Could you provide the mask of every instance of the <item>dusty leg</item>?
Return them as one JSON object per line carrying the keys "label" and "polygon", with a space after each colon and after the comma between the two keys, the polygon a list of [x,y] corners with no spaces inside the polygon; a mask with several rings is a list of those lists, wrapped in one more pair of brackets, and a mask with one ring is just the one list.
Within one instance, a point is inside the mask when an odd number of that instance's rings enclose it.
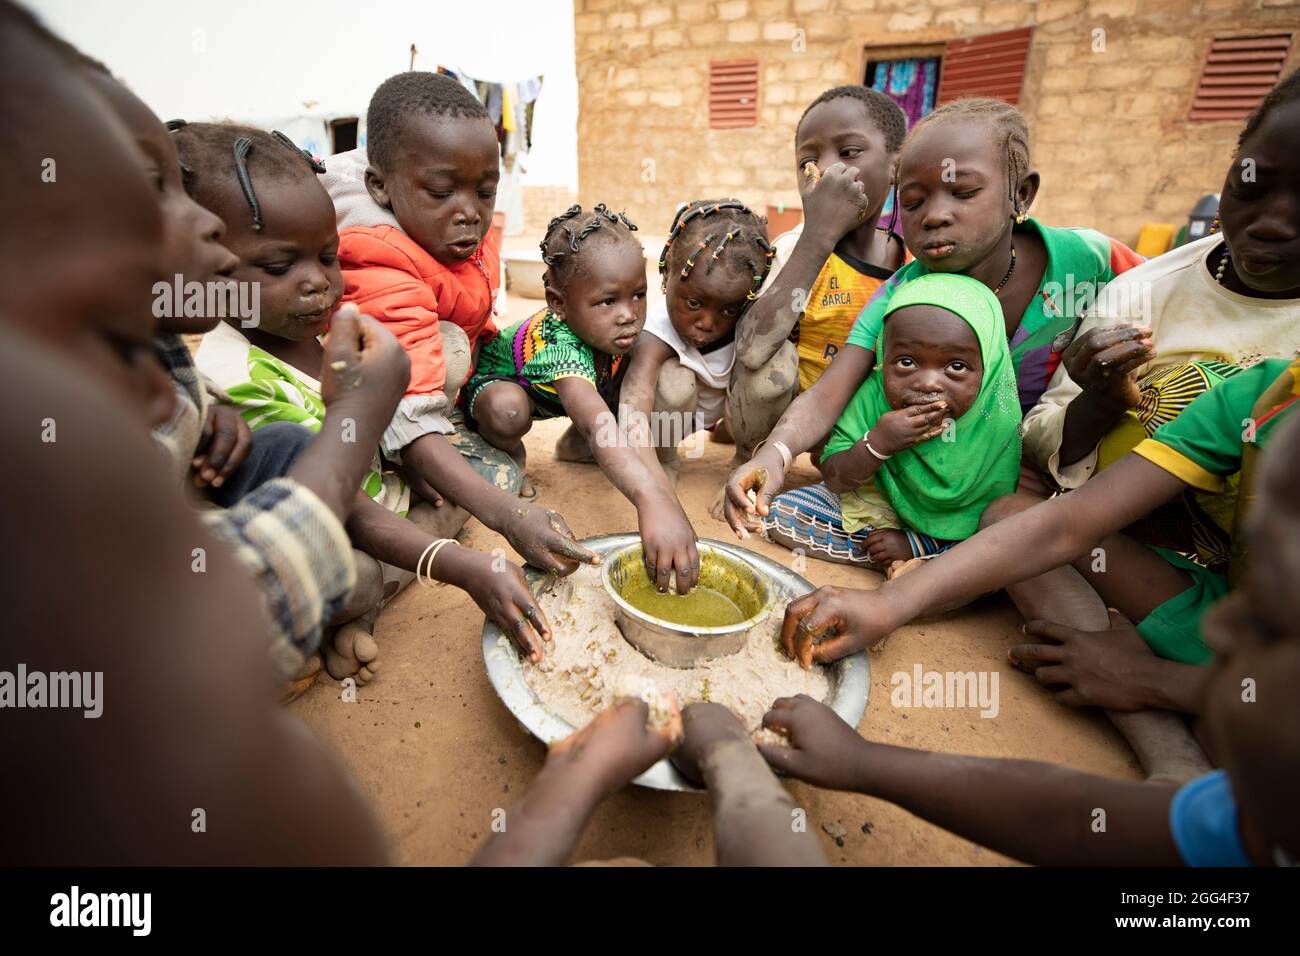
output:
{"label": "dusty leg", "polygon": [[706,785],[713,803],[717,848],[717,864],[723,866],[827,865],[815,834],[793,827],[795,802],[774,775],[736,715],[720,704],[696,703],[683,710],[684,741],[671,759],[685,775]]}
{"label": "dusty leg", "polygon": [[[1211,766],[1180,715],[1165,711],[1146,711],[1127,713],[1107,711],[1107,715],[1136,753],[1149,780],[1182,782],[1210,771]],[[1110,625],[1105,602],[1073,566],[1065,566],[1008,588],[1008,594],[1026,619],[1047,619],[1084,631],[1105,631]],[[1037,504],[1040,499],[1020,494],[997,499],[986,511],[981,521],[983,527]]]}
{"label": "dusty leg", "polygon": [[439,321],[439,330],[442,338],[445,375],[444,391],[449,401],[449,406],[454,407],[458,393],[467,380],[473,364],[472,350],[465,331],[459,326],[449,321]]}
{"label": "dusty leg", "polygon": [[787,340],[770,360],[758,369],[751,371],[737,360],[728,390],[726,420],[736,445],[736,457],[739,464],[751,458],[755,447],[768,436],[796,394],[799,382],[797,352],[794,345]]}
{"label": "dusty leg", "polygon": [[[668,422],[689,422],[693,428],[698,404],[698,391],[695,372],[681,366],[677,358],[670,358],[664,362],[658,377],[653,411],[658,416],[672,416]],[[675,487],[682,463],[676,445],[656,446],[656,455],[670,481]],[[676,428],[662,429],[657,429],[656,436],[676,433]],[[681,431],[683,436],[687,433],[684,426]]]}

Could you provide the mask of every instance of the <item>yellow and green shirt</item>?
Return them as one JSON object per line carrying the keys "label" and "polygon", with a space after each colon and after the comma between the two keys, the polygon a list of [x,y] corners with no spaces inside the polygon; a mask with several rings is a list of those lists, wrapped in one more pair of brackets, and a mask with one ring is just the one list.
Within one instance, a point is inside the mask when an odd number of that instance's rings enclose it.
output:
{"label": "yellow and green shirt", "polygon": [[[858,316],[875,293],[893,273],[888,269],[870,264],[837,249],[826,261],[809,291],[803,314],[789,337],[797,349],[801,390],[806,390],[823,374],[836,355],[843,349]],[[773,244],[777,255],[764,285],[769,288],[791,253],[801,234],[803,224],[778,237]]]}

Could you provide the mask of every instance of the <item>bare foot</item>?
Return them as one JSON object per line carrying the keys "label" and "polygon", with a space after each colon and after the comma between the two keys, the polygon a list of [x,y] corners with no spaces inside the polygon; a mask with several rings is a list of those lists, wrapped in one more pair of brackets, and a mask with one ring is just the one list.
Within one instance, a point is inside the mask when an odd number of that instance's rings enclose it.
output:
{"label": "bare foot", "polygon": [[915,557],[906,534],[901,530],[890,528],[878,528],[867,535],[865,543],[869,558],[879,568],[888,570],[894,562],[907,562]]}
{"label": "bare foot", "polygon": [[891,580],[915,570],[922,566],[924,562],[922,558],[913,558],[906,560],[895,560],[889,563],[885,572],[887,579]]}
{"label": "bare foot", "polygon": [[575,426],[571,424],[556,443],[555,456],[558,460],[579,463],[594,463],[595,459],[591,451],[590,446],[586,439]]}
{"label": "bare foot", "polygon": [[379,648],[371,633],[361,624],[354,621],[340,627],[331,638],[327,638],[322,648],[327,672],[338,681],[353,676],[360,686],[372,680],[378,669]]}

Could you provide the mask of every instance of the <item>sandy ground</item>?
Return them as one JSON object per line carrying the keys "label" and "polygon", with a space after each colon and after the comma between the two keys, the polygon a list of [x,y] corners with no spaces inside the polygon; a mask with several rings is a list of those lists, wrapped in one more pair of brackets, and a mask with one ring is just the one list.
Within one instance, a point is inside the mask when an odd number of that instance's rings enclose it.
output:
{"label": "sandy ground", "polygon": [[[376,635],[382,649],[382,671],[351,703],[341,701],[339,685],[323,675],[292,707],[340,756],[377,808],[396,862],[419,865],[457,865],[466,862],[489,835],[494,808],[510,808],[542,765],[545,750],[506,710],[487,680],[481,653],[482,613],[461,590],[408,588],[380,615]],[[1019,616],[1001,596],[941,619],[920,622],[895,632],[882,652],[871,655],[871,696],[858,732],[876,741],[949,752],[1043,760],[1113,777],[1137,779],[1139,766],[1126,745],[1100,713],[1068,710],[1006,661],[1005,649],[1019,637]],[[883,801],[786,783],[834,864],[882,865],[1005,864],[1009,860],[936,828]],[[655,864],[706,865],[714,861],[711,809],[706,795],[658,792],[632,786],[610,798],[596,812],[574,854],[573,860],[636,856]],[[562,513],[578,537],[636,530],[635,512],[594,467],[556,462],[550,452],[567,421],[538,422],[527,440],[530,475],[540,494],[539,502]],[[1001,709],[995,718],[980,718],[978,709],[903,708],[891,706],[891,674],[911,671],[918,661],[928,671],[998,671]],[[709,518],[708,506],[729,472],[732,447],[705,443],[703,456],[685,463],[678,492],[700,538],[735,540],[726,524]],[[873,572],[810,560],[802,574],[814,584],[875,588],[883,579]],[[485,550],[508,544],[473,520],[466,543]],[[791,552],[752,537],[746,546],[781,562],[791,562]],[[810,483],[817,475],[805,456],[796,465],[789,484]],[[538,303],[514,297],[509,312],[516,318],[528,314]],[[841,847],[822,828],[836,823],[846,831]]]}

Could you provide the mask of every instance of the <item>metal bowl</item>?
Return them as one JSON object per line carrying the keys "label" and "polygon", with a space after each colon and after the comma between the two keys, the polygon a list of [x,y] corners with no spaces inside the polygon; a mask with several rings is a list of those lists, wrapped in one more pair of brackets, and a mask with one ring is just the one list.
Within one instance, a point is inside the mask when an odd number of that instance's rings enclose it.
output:
{"label": "metal bowl", "polygon": [[[496,624],[488,620],[482,628],[482,649],[489,680],[506,707],[527,730],[547,745],[568,737],[576,728],[546,708],[526,681],[522,662],[512,644],[504,648],[497,643],[504,634]],[[866,652],[858,652],[827,667],[832,690],[827,704],[851,726],[856,727],[866,709],[870,685],[869,663]],[[700,542],[740,558],[758,571],[769,585],[769,601],[774,605],[792,600],[815,589],[810,582],[771,559],[729,543],[710,540]],[[664,758],[632,782],[653,789],[696,792],[700,791]],[[641,542],[636,534],[616,534],[586,539],[582,543],[605,559],[620,549]],[[525,570],[530,588],[535,594],[554,584],[554,577],[530,567]]]}
{"label": "metal bowl", "polygon": [[689,668],[703,661],[736,653],[744,647],[750,631],[768,617],[772,609],[769,589],[766,582],[748,561],[705,542],[699,542],[697,548],[700,560],[700,586],[710,588],[727,597],[747,617],[736,624],[710,627],[683,625],[658,617],[631,603],[626,597],[629,590],[651,583],[645,567],[642,543],[637,541],[611,553],[602,560],[602,580],[617,609],[616,624],[626,640],[651,659],[675,668]]}

